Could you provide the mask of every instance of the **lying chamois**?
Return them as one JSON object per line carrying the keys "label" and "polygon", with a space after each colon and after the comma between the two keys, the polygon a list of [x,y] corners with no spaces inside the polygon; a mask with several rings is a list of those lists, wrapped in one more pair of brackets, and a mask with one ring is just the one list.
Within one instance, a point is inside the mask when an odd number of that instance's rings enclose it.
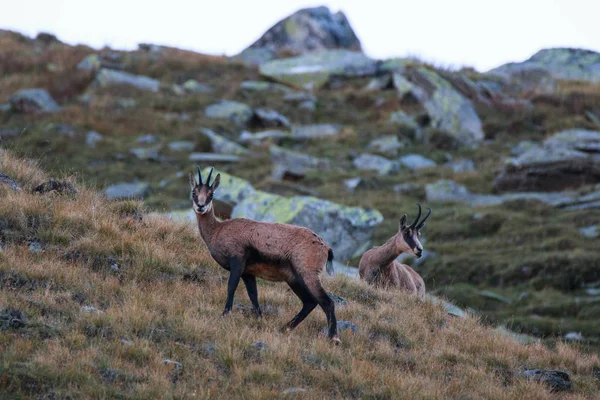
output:
{"label": "lying chamois", "polygon": [[394,287],[417,295],[422,299],[425,294],[425,285],[422,277],[409,266],[398,262],[396,258],[402,253],[407,253],[418,258],[422,257],[423,247],[419,240],[421,235],[420,231],[425,225],[427,219],[432,212],[428,207],[428,213],[420,223],[418,221],[421,215],[421,206],[417,203],[419,210],[417,217],[410,226],[406,225],[407,215],[403,215],[400,220],[398,233],[381,246],[375,247],[367,251],[363,254],[359,263],[359,274],[360,278],[375,286],[384,287]]}
{"label": "lying chamois", "polygon": [[228,289],[227,298],[223,315],[230,313],[233,303],[234,294],[241,278],[244,283],[255,312],[260,316],[261,310],[258,299],[256,277],[271,281],[285,281],[304,304],[301,311],[284,326],[283,330],[293,330],[318,304],[324,310],[328,323],[328,337],[338,344],[336,315],[333,302],[321,285],[320,274],[326,265],[327,272],[333,276],[333,251],[317,234],[306,228],[287,224],[260,222],[243,218],[232,219],[220,222],[215,218],[212,202],[213,196],[220,183],[220,174],[217,174],[211,185],[210,181],[213,169],[209,173],[207,181],[203,183],[199,166],[198,169],[198,181],[194,181],[194,173],[189,173],[193,208],[195,212],[200,234],[215,261],[229,272]]}

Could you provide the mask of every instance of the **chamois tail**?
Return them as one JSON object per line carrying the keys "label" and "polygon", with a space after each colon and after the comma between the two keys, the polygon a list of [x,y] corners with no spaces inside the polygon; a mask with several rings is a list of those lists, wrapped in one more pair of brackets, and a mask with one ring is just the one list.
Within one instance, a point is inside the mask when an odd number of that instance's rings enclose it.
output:
{"label": "chamois tail", "polygon": [[333,261],[334,257],[333,250],[330,248],[328,252],[328,256],[326,264],[326,270],[328,274],[328,275],[333,276],[335,275],[335,273],[333,265]]}

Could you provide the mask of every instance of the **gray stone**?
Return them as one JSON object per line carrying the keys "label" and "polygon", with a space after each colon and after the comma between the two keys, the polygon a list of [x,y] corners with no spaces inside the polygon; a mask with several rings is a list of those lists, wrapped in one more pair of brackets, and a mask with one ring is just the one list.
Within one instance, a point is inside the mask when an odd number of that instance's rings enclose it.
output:
{"label": "gray stone", "polygon": [[234,163],[240,161],[240,156],[227,154],[205,153],[192,153],[189,157],[189,161],[196,163],[209,163],[213,162],[220,163]]}
{"label": "gray stone", "polygon": [[81,70],[94,71],[95,71],[101,68],[101,59],[99,55],[97,54],[91,54],[87,56],[82,60],[82,61],[77,64],[77,69]]}
{"label": "gray stone", "polygon": [[386,156],[391,157],[397,156],[398,150],[404,147],[404,143],[400,142],[400,141],[396,135],[387,135],[373,140],[369,143],[366,149],[369,151],[382,154]]}
{"label": "gray stone", "polygon": [[520,371],[515,374],[519,377],[524,377],[531,380],[545,384],[550,387],[552,392],[570,391],[572,388],[572,383],[569,375],[567,372],[555,370],[542,370],[536,369],[534,370],[528,370]]}
{"label": "gray stone", "polygon": [[77,69],[81,70],[92,71],[97,71],[103,68],[112,69],[123,69],[122,57],[120,52],[113,52],[113,53],[91,54],[87,56],[77,65]]}
{"label": "gray stone", "polygon": [[310,93],[306,92],[291,92],[284,95],[283,100],[287,102],[298,104],[300,104],[306,102],[310,102],[314,103],[317,101],[317,97]]}
{"label": "gray stone", "polygon": [[212,150],[214,153],[223,154],[238,155],[236,156],[244,155],[249,153],[248,149],[247,149],[236,143],[220,135],[209,129],[202,128],[200,131],[201,133],[209,138],[211,142]]}
{"label": "gray stone", "polygon": [[353,164],[357,169],[362,170],[373,170],[377,171],[379,175],[386,175],[395,172],[397,172],[399,167],[398,163],[381,156],[370,154],[361,154],[353,160]]}
{"label": "gray stone", "polygon": [[60,106],[59,106],[45,89],[22,89],[11,95],[9,100],[12,108],[23,113],[53,113],[61,110]]}
{"label": "gray stone", "polygon": [[578,129],[572,129],[559,132],[544,141],[541,146],[534,146],[517,157],[507,160],[502,171],[494,181],[494,187],[498,192],[515,191],[549,191],[562,190],[600,181],[600,132]]}
{"label": "gray stone", "polygon": [[418,184],[406,183],[402,184],[400,184],[394,185],[393,189],[395,193],[402,194],[414,194],[418,192],[423,192],[423,186]]}
{"label": "gray stone", "polygon": [[188,79],[182,86],[184,90],[188,93],[210,93],[214,91],[214,89],[207,85],[199,82],[193,79]]}
{"label": "gray stone", "polygon": [[580,333],[576,332],[569,332],[563,336],[566,341],[573,341],[580,342],[584,341],[584,338]]}
{"label": "gray stone", "polygon": [[286,86],[280,84],[264,81],[243,81],[240,86],[240,90],[251,93],[258,92],[265,92],[274,93],[287,94],[292,93],[292,90]]}
{"label": "gray stone", "polygon": [[511,155],[515,156],[519,156],[525,153],[535,147],[537,147],[537,144],[531,141],[521,141],[511,149]]}
{"label": "gray stone", "polygon": [[377,62],[361,53],[344,50],[330,50],[324,52],[272,61],[260,65],[260,72],[263,76],[296,88],[310,90],[321,88],[333,78],[344,78],[375,75],[377,68]]}
{"label": "gray stone", "polygon": [[583,227],[579,229],[579,231],[583,236],[587,238],[594,239],[600,237],[600,227],[597,225],[593,225],[591,226]]}
{"label": "gray stone", "polygon": [[282,395],[287,395],[294,394],[303,393],[307,392],[307,389],[301,388],[297,388],[293,387],[295,388],[290,388],[286,389],[281,392]]}
{"label": "gray stone", "polygon": [[412,171],[423,168],[427,168],[436,166],[435,162],[429,159],[418,154],[410,154],[400,157],[398,160],[401,165],[411,170]]}
{"label": "gray stone", "polygon": [[519,343],[525,345],[537,343],[540,343],[540,339],[536,337],[529,335],[515,332],[506,328],[502,326],[498,326],[494,331],[503,336],[511,338],[515,340]]}
{"label": "gray stone", "polygon": [[104,138],[102,135],[97,132],[93,131],[89,131],[86,135],[86,146],[90,148],[95,148],[97,144],[103,140]]}
{"label": "gray stone", "polygon": [[[21,190],[20,186],[11,178],[8,176],[4,174],[0,173],[0,183],[8,184],[11,189],[15,191],[17,191]],[[2,155],[0,152],[0,163],[2,158],[1,155]]]}
{"label": "gray stone", "polygon": [[[354,334],[358,333],[358,329],[357,325],[352,322],[348,321],[337,321],[337,330],[340,334],[346,331],[349,331]],[[322,334],[326,335],[327,333],[327,328],[322,329]]]}
{"label": "gray stone", "polygon": [[249,123],[252,119],[254,115],[252,108],[245,104],[233,101],[223,100],[221,102],[208,106],[205,110],[205,115],[209,118],[223,119],[228,120],[240,126],[243,126]]}
{"label": "gray stone", "polygon": [[403,111],[400,110],[390,113],[390,122],[399,125],[405,126],[415,130],[419,129],[419,126],[415,120],[410,116]]}
{"label": "gray stone", "polygon": [[335,303],[336,307],[343,306],[347,305],[347,300],[333,293],[329,292],[327,293],[334,303]]}
{"label": "gray stone", "polygon": [[137,142],[141,144],[152,144],[156,143],[158,139],[154,135],[150,134],[147,134],[142,136],[137,139]]}
{"label": "gray stone", "polygon": [[106,198],[110,200],[115,199],[124,199],[129,198],[142,199],[146,197],[149,193],[150,189],[150,185],[148,183],[140,182],[131,182],[129,183],[121,183],[113,185],[108,186],[104,191]]}
{"label": "gray stone", "polygon": [[107,87],[117,85],[131,86],[143,91],[158,92],[161,86],[160,81],[144,76],[131,74],[125,72],[102,68],[96,76],[95,82],[100,87]]}
{"label": "gray stone", "polygon": [[303,141],[308,140],[334,137],[340,134],[341,130],[341,126],[337,124],[325,124],[304,125],[300,126],[293,126],[291,133],[291,137],[296,141]]}
{"label": "gray stone", "polygon": [[138,103],[135,99],[129,98],[118,98],[115,100],[115,104],[120,108],[132,108],[137,107]]}
{"label": "gray stone", "polygon": [[10,111],[12,107],[11,106],[8,102],[7,104],[0,104],[0,112],[6,112]]}
{"label": "gray stone", "polygon": [[393,86],[392,76],[387,74],[373,78],[364,88],[363,91],[368,92],[374,91],[378,91],[392,88]]}
{"label": "gray stone", "polygon": [[82,311],[86,312],[95,313],[100,313],[101,311],[97,308],[93,306],[83,306],[81,307]]}
{"label": "gray stone", "polygon": [[344,184],[350,192],[352,192],[358,188],[363,187],[365,186],[365,182],[363,179],[359,177],[360,178],[353,178],[344,180]]}
{"label": "gray stone", "polygon": [[326,171],[331,168],[331,164],[329,160],[315,157],[305,154],[285,149],[275,145],[271,145],[270,148],[270,156],[273,163],[272,179],[276,181],[282,180],[287,174],[296,177],[303,177],[308,171]]}
{"label": "gray stone", "polygon": [[275,51],[270,49],[264,48],[247,48],[240,53],[232,57],[231,59],[238,62],[249,65],[259,65],[268,62],[278,57]]}
{"label": "gray stone", "polygon": [[473,161],[469,159],[458,159],[447,163],[446,166],[450,168],[453,172],[458,173],[475,172],[476,170],[475,166]]}
{"label": "gray stone", "polygon": [[38,242],[31,242],[28,247],[31,252],[34,253],[41,253],[42,251],[42,247],[40,243]]}
{"label": "gray stone", "polygon": [[243,131],[240,135],[238,142],[245,144],[259,144],[267,140],[272,140],[277,143],[283,138],[290,138],[292,133],[278,130],[268,130],[264,131],[255,133],[251,133],[247,131]]}
{"label": "gray stone", "polygon": [[[343,264],[334,260],[333,264],[335,273],[335,275],[340,275],[347,276],[351,278],[359,278],[359,272],[357,267],[349,266]],[[365,251],[367,250],[366,248]]]}
{"label": "gray stone", "polygon": [[165,359],[164,361],[163,359],[163,364],[167,365],[172,366],[177,369],[179,369],[183,368],[183,364],[180,362],[167,359]]}
{"label": "gray stone", "polygon": [[392,76],[392,81],[400,99],[405,99],[409,98],[416,102],[423,103],[427,100],[428,96],[425,90],[416,85],[411,82],[400,73],[394,73]]}
{"label": "gray stone", "polygon": [[291,125],[287,118],[276,111],[271,109],[263,108],[259,108],[254,111],[255,115],[255,122],[265,128],[278,128],[282,127],[285,128],[289,128]]}
{"label": "gray stone", "polygon": [[282,53],[296,55],[314,52],[320,52],[324,50],[341,48],[356,51],[362,51],[360,42],[350,25],[348,20],[342,12],[333,13],[326,7],[325,6],[302,9],[279,21],[260,38],[249,47],[249,49],[265,49],[276,54]]}
{"label": "gray stone", "polygon": [[436,305],[443,307],[446,312],[450,315],[461,318],[465,318],[468,316],[467,312],[463,310],[459,307],[449,302],[428,293],[424,296],[427,300]]}
{"label": "gray stone", "polygon": [[169,151],[170,150],[174,152],[191,152],[194,150],[195,146],[194,142],[188,141],[176,141],[168,144]]}
{"label": "gray stone", "polygon": [[167,120],[173,120],[186,121],[190,120],[190,115],[186,113],[178,113],[170,112],[164,114],[164,118]]}
{"label": "gray stone", "polygon": [[128,151],[140,160],[160,161],[160,156],[158,152],[158,148],[133,148]]}
{"label": "gray stone", "polygon": [[508,304],[512,304],[513,300],[509,298],[499,295],[496,293],[487,290],[483,290],[478,292],[479,296],[485,297],[489,299],[496,300],[500,302]]}

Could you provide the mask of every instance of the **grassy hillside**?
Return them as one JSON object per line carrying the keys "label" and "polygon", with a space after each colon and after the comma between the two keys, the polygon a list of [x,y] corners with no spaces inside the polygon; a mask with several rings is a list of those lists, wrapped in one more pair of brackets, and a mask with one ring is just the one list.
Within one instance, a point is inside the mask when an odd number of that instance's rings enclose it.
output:
{"label": "grassy hillside", "polygon": [[342,332],[342,346],[332,346],[321,333],[325,325],[325,316],[319,309],[294,331],[285,335],[278,330],[300,307],[299,301],[285,285],[259,282],[259,297],[266,313],[262,321],[254,318],[246,294],[240,288],[231,317],[220,318],[226,291],[226,272],[213,262],[194,227],[147,214],[144,203],[133,201],[109,201],[68,176],[78,194],[33,193],[36,186],[50,178],[34,164],[5,151],[0,154],[0,168],[23,188],[17,192],[0,183],[0,221],[2,248],[0,259],[0,398],[280,398],[284,392],[298,398],[450,398],[545,399],[554,397],[546,386],[514,376],[524,368],[562,369],[570,373],[575,390],[564,398],[591,398],[598,394],[599,383],[593,369],[600,367],[598,356],[582,354],[572,347],[560,343],[551,349],[541,344],[523,345],[480,324],[476,318],[456,319],[431,302],[421,303],[403,294],[378,290],[348,277],[325,278],[325,289],[347,300],[345,305],[337,305],[338,319],[355,323],[359,332]]}
{"label": "grassy hillside", "polygon": [[[167,87],[194,79],[213,88],[212,92],[181,95],[167,89],[154,93],[126,87],[94,88],[94,72],[76,70],[76,64],[89,54],[99,52],[84,46],[71,47],[58,42],[44,43],[3,31],[0,37],[0,103],[6,102],[18,88],[45,87],[63,108],[58,114],[26,114],[0,110],[0,143],[20,157],[36,159],[50,175],[70,175],[87,188],[99,188],[123,181],[146,181],[152,186],[144,205],[152,210],[189,209],[187,171],[196,166],[188,160],[189,152],[173,152],[166,146],[171,141],[191,140],[196,152],[210,151],[210,142],[199,130],[207,127],[230,139],[237,140],[242,129],[228,121],[207,118],[204,108],[223,99],[240,101],[252,107],[272,107],[295,124],[334,123],[343,125],[342,134],[333,139],[307,141],[300,145],[284,141],[281,146],[315,156],[330,158],[337,170],[309,172],[301,182],[272,182],[268,143],[252,147],[254,154],[233,165],[214,166],[250,181],[258,189],[286,195],[310,193],[346,205],[376,208],[386,217],[375,233],[374,244],[381,244],[396,232],[398,219],[403,213],[414,214],[416,200],[425,203],[423,185],[442,179],[453,179],[474,193],[493,194],[492,181],[514,145],[523,140],[540,141],[564,128],[599,129],[586,113],[600,111],[600,86],[563,81],[552,94],[526,93],[521,95],[532,107],[475,104],[486,135],[486,144],[475,150],[458,150],[434,141],[418,141],[389,121],[392,111],[415,112],[415,105],[399,101],[396,90],[363,91],[370,79],[360,78],[331,83],[315,93],[318,100],[313,112],[286,101],[280,92],[250,92],[241,88],[242,81],[261,79],[256,68],[222,58],[171,49],[156,54],[143,51],[121,52],[104,49],[103,53],[112,54],[124,71],[158,79]],[[429,203],[434,212],[424,232],[427,250],[439,254],[415,268],[423,275],[429,291],[441,294],[480,313],[487,321],[504,323],[512,329],[544,337],[559,338],[572,331],[582,333],[588,345],[597,346],[600,336],[600,302],[585,291],[600,286],[596,240],[581,237],[579,228],[600,223],[600,213],[592,210],[565,211],[530,201],[514,201],[503,205],[474,208],[463,204]],[[370,141],[384,135],[396,135],[407,143],[401,154],[419,153],[439,163],[437,167],[380,176],[374,171],[357,171],[352,165],[352,157],[364,150]],[[140,263],[120,242],[89,240],[80,244],[110,265],[112,255],[106,255],[104,245],[122,248],[125,263]],[[76,222],[47,232],[42,220],[39,227],[44,235],[73,247],[70,232],[88,233]],[[449,157],[472,159],[477,169],[471,172],[455,172],[443,165]],[[140,160],[129,152],[131,148],[147,148],[159,146],[162,161]],[[130,270],[152,275],[157,269],[172,274],[160,258],[153,258],[149,265]],[[348,192],[343,180],[359,176],[366,180],[369,188]],[[392,188],[399,183],[415,183],[420,189],[409,193],[395,193]],[[88,131],[98,132],[105,138],[93,148],[85,146]],[[158,139],[156,145],[139,144],[138,138],[151,133]],[[469,70],[460,72],[476,80],[480,75]],[[68,250],[78,262],[79,248]],[[451,79],[455,71],[437,71]],[[492,291],[497,297],[484,296],[481,291]],[[129,269],[120,269],[119,276],[131,273]],[[140,205],[123,203],[133,211]],[[93,266],[99,261],[84,257]],[[119,221],[134,224],[135,219]],[[181,268],[192,268],[184,261]],[[135,236],[135,241],[148,242]]]}

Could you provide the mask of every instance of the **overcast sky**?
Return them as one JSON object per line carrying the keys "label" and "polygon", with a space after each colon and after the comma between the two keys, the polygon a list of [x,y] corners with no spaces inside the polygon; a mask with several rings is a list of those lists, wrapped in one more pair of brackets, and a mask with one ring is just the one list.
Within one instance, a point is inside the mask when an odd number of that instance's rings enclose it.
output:
{"label": "overcast sky", "polygon": [[369,56],[376,58],[386,58],[396,56],[417,56],[441,66],[452,67],[471,66],[484,71],[509,61],[523,61],[541,48],[562,46],[579,47],[600,51],[600,0],[507,0],[497,1],[473,0],[337,0],[330,1],[284,0],[170,0],[166,1],[144,0],[20,0],[16,1],[4,0],[0,12],[0,29],[12,29],[32,36],[41,31],[51,32],[67,43],[84,43],[96,48],[108,45],[117,49],[134,49],[140,41],[173,46],[213,54],[235,55],[255,40],[274,23],[298,9],[311,6],[326,5],[333,11],[341,10],[346,14]]}

